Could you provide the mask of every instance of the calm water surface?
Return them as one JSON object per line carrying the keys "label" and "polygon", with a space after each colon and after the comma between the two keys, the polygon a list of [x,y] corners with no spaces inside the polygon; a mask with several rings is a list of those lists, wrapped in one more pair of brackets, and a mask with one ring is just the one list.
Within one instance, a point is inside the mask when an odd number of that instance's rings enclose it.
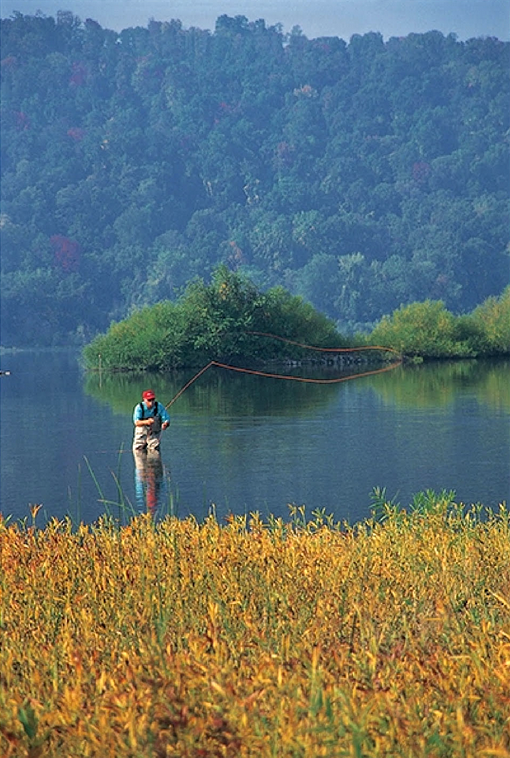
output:
{"label": "calm water surface", "polygon": [[193,513],[200,521],[213,509],[221,520],[230,512],[242,514],[254,511],[289,518],[289,505],[305,505],[308,515],[316,508],[352,522],[369,516],[373,487],[385,487],[388,496],[407,506],[415,494],[426,489],[455,490],[457,501],[495,506],[510,499],[510,361],[472,361],[399,368],[391,372],[330,385],[303,384],[238,374],[214,368],[198,379],[170,408],[172,424],[163,437],[161,460],[136,468],[131,451],[133,408],[145,386],[153,386],[161,402],[168,403],[195,372],[164,375],[116,376],[84,374],[74,352],[52,350],[3,354],[0,365],[12,375],[1,377],[1,512],[18,520],[30,515],[29,505],[42,504],[38,523],[54,516],[92,522],[106,510],[117,516],[149,507],[183,517]]}

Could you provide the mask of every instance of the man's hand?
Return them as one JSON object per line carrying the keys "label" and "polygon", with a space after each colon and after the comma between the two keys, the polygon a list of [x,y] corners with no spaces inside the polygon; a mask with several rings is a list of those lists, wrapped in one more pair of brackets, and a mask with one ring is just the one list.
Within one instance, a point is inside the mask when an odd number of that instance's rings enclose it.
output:
{"label": "man's hand", "polygon": [[162,425],[162,429],[164,430],[169,427],[169,422],[167,421],[165,421]]}

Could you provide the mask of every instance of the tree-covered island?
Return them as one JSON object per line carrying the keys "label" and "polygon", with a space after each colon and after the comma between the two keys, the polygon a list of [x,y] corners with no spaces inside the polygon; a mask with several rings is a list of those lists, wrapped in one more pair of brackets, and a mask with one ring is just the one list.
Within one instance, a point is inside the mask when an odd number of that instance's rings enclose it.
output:
{"label": "tree-covered island", "polygon": [[[280,286],[263,292],[245,277],[220,266],[215,272],[209,286],[199,279],[189,285],[184,295],[176,302],[164,301],[136,312],[123,321],[112,324],[106,334],[99,335],[83,349],[85,365],[90,369],[121,370],[160,370],[203,365],[212,360],[259,362],[274,360],[320,360],[322,349],[351,348],[375,345],[389,348],[388,352],[374,351],[375,360],[390,359],[393,351],[412,357],[429,358],[489,356],[510,354],[510,286],[499,299],[490,298],[472,313],[462,317],[454,317],[439,300],[415,303],[395,311],[392,317],[383,318],[370,335],[347,339],[338,332],[333,321],[297,296],[293,296]],[[320,349],[311,351],[310,346]]]}
{"label": "tree-covered island", "polygon": [[98,336],[83,349],[86,367],[119,370],[167,369],[203,365],[211,360],[234,360],[262,362],[269,360],[310,358],[310,351],[296,344],[297,342],[322,348],[340,347],[344,344],[332,321],[297,296],[292,296],[280,286],[263,292],[247,279],[221,265],[214,273],[212,281],[208,286],[201,278],[189,284],[184,295],[177,302],[165,301],[138,311],[123,321],[112,324],[106,334]]}

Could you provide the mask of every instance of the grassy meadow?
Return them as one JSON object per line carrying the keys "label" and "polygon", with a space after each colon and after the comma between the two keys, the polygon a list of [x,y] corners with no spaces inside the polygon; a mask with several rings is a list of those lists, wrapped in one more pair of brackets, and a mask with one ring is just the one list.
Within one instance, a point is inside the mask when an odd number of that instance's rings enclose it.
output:
{"label": "grassy meadow", "polygon": [[33,526],[0,521],[0,754],[6,758],[83,757],[107,758],[320,757],[510,757],[510,515],[503,506],[496,512],[464,507],[429,493],[405,511],[381,499],[373,519],[353,526],[335,524],[318,511],[308,520],[301,508],[293,508],[288,520],[233,517],[221,526],[212,516],[201,523],[169,517],[157,523],[142,515],[121,527],[106,518],[91,526],[52,521],[43,530]]}

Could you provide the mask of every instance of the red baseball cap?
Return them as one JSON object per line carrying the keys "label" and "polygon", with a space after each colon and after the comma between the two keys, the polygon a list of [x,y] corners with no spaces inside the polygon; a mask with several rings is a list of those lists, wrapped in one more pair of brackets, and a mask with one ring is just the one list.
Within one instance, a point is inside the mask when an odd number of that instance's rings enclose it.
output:
{"label": "red baseball cap", "polygon": [[155,399],[155,395],[154,391],[149,389],[150,390],[145,390],[142,394],[142,398],[145,400],[151,400]]}

